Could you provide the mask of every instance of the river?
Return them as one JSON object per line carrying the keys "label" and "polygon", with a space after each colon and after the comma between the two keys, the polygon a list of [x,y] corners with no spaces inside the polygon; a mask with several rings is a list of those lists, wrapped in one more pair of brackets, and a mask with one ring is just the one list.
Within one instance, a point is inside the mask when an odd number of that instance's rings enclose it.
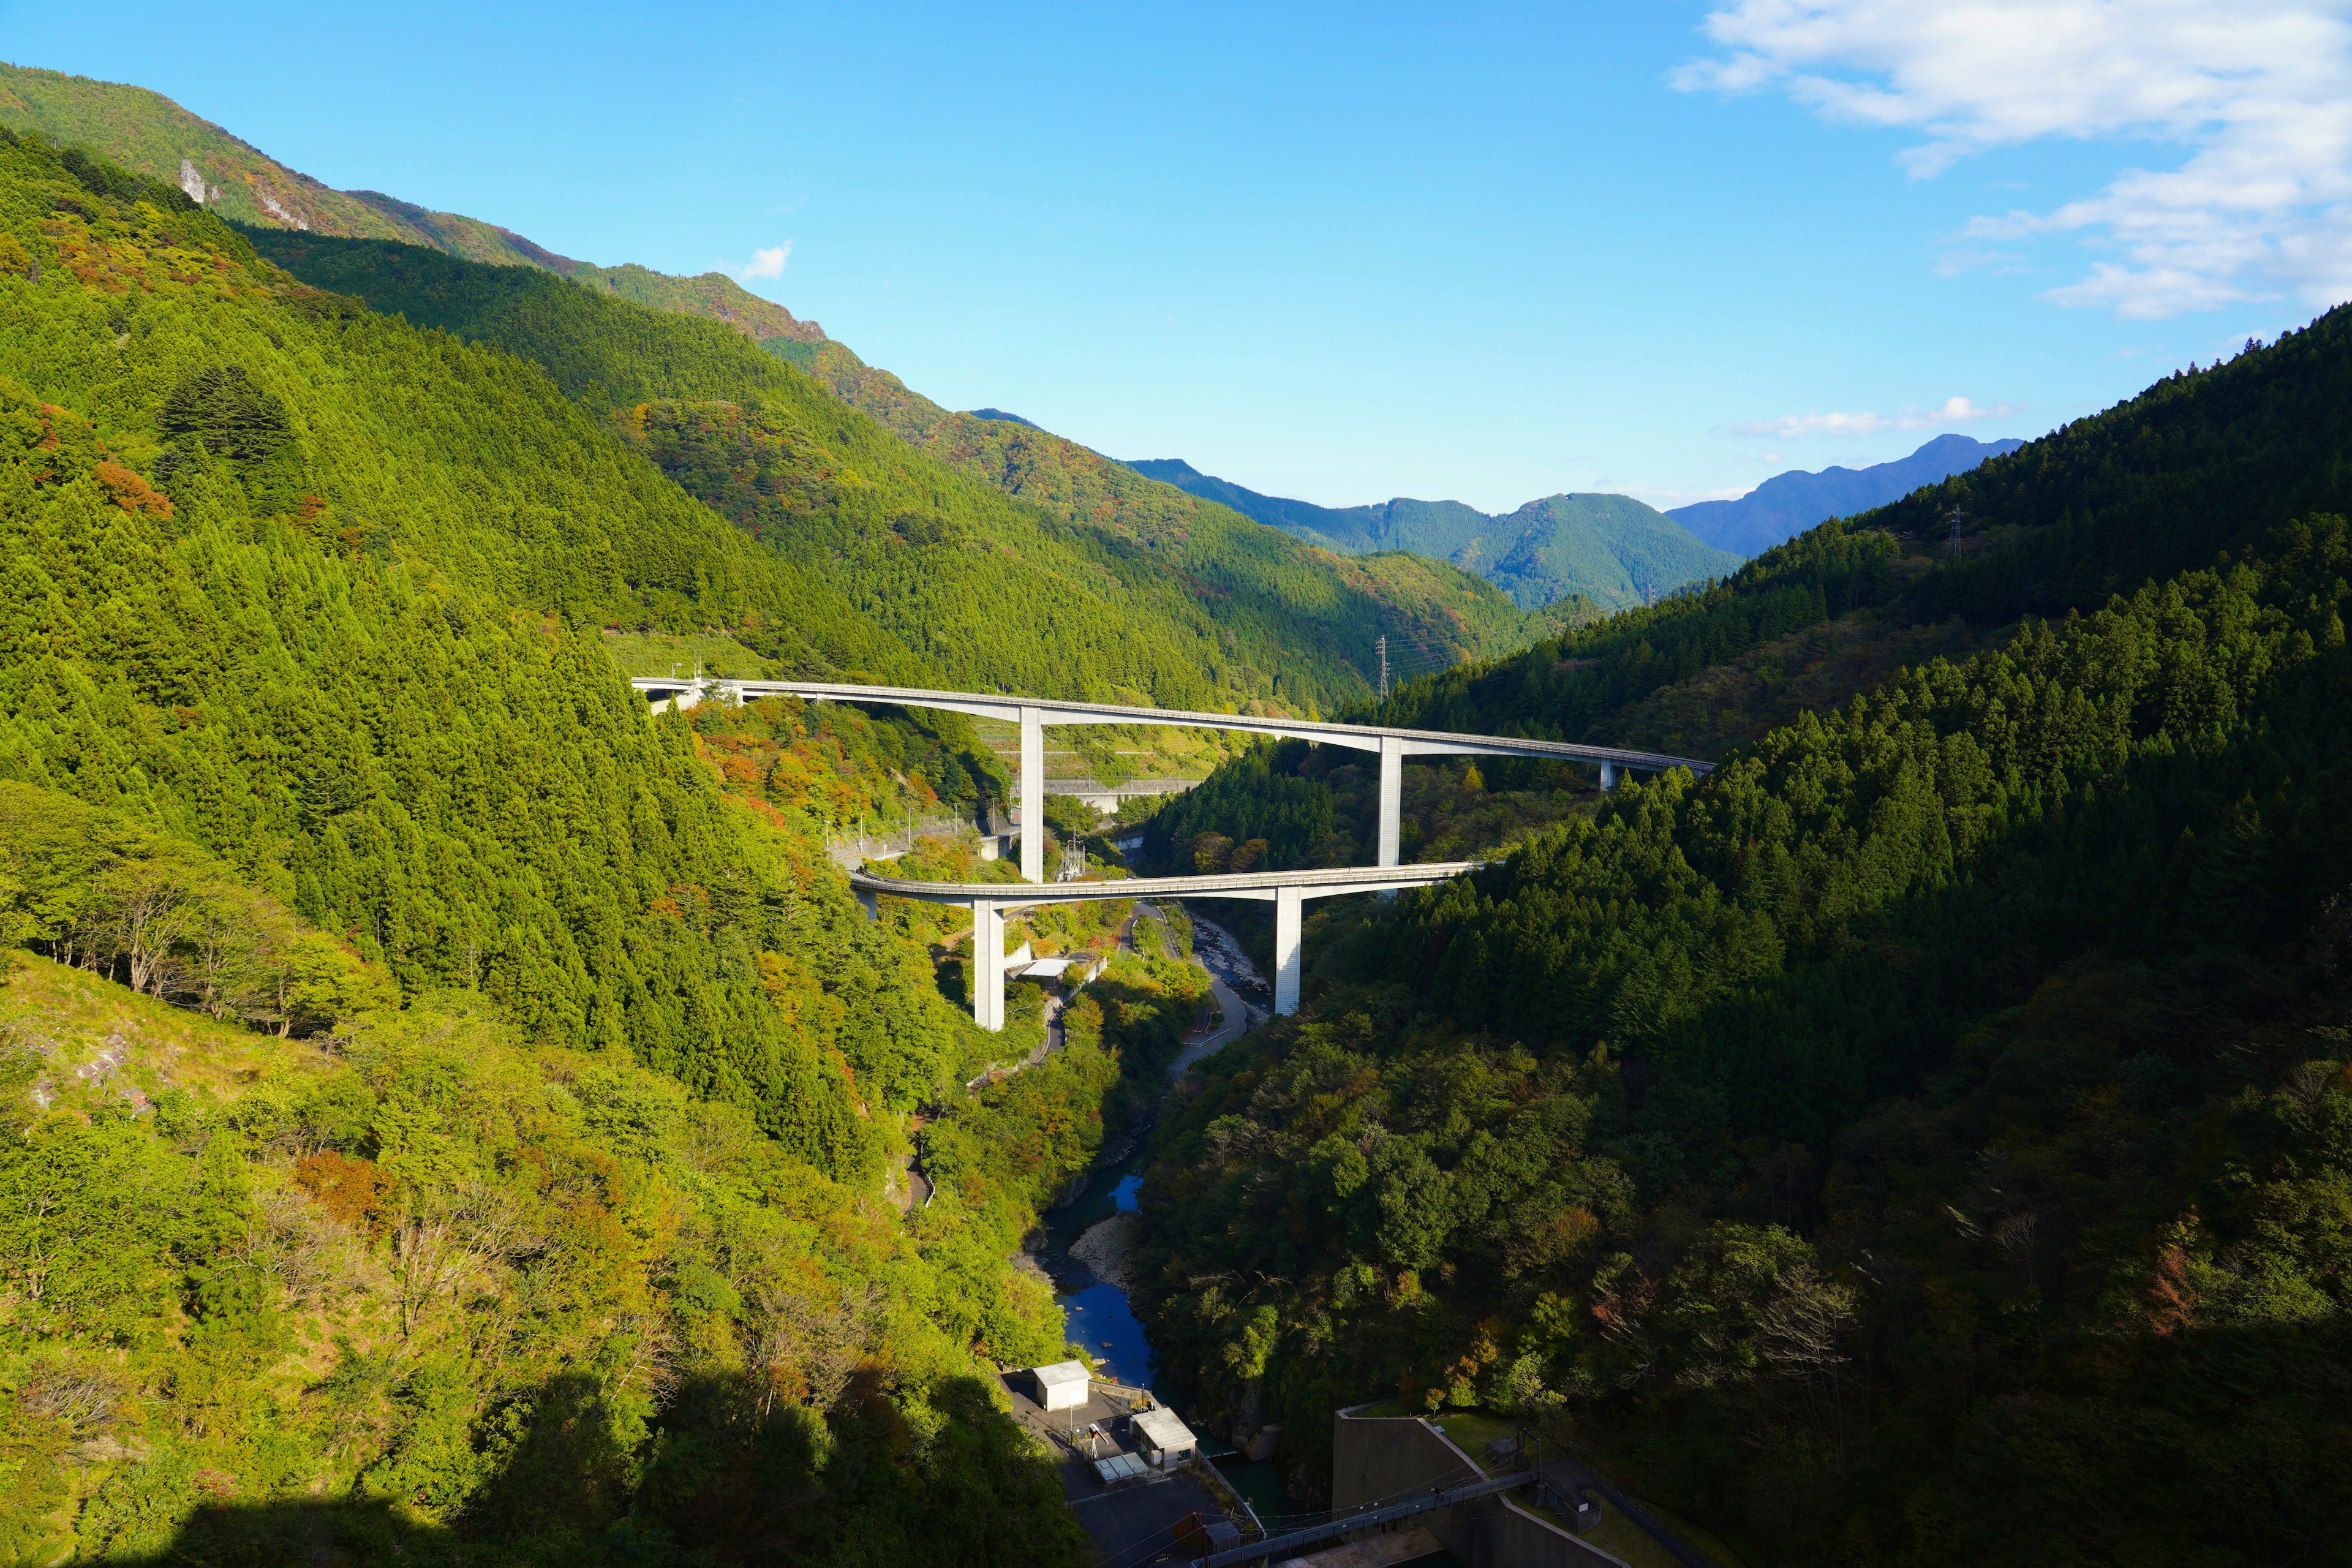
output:
{"label": "river", "polygon": [[[1158,1358],[1119,1285],[1102,1279],[1070,1249],[1087,1230],[1122,1213],[1135,1213],[1148,1160],[1150,1128],[1094,1168],[1074,1199],[1042,1216],[1046,1241],[1038,1259],[1053,1280],[1071,1342],[1083,1345],[1105,1373],[1122,1383],[1150,1388],[1164,1401],[1170,1399]],[[1229,931],[1193,913],[1194,955],[1207,972],[1224,1016],[1222,1024],[1186,1047],[1171,1068],[1171,1081],[1270,1016],[1271,989]],[[1245,1461],[1203,1433],[1202,1450],[1265,1521],[1299,1512],[1299,1505],[1287,1500],[1274,1464]]]}

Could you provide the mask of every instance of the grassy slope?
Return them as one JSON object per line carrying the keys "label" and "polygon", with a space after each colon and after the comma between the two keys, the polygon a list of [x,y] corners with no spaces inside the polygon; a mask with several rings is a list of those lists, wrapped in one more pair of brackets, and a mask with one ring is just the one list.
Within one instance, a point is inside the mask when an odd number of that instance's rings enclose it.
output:
{"label": "grassy slope", "polygon": [[224,216],[255,226],[300,227],[320,234],[397,239],[440,247],[480,261],[540,266],[561,260],[509,231],[475,219],[425,209],[373,193],[339,192],[278,163],[220,127],[148,89],[0,62],[0,125],[38,132],[62,143],[84,146],[131,170],[176,186],[185,159],[218,195],[207,195],[208,205]]}

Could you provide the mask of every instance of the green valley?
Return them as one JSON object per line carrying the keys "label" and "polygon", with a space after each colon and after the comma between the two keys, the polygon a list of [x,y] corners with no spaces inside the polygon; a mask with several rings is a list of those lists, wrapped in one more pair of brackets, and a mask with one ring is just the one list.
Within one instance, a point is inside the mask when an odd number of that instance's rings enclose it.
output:
{"label": "green valley", "polygon": [[[1450,501],[1330,510],[1255,494],[1173,462],[1122,464],[999,409],[951,412],[735,279],[575,262],[492,226],[308,180],[153,93],[0,67],[0,1563],[525,1568],[1138,1568],[1456,1483],[1465,1454],[1525,1500],[1455,1500],[1350,1550],[1466,1561],[1606,1497],[1587,1548],[1727,1568],[2242,1568],[2352,1562],[2352,305],[1989,456],[1899,498],[1738,559],[1624,495],[1556,494],[1497,518]],[[1027,885],[1001,833],[1037,714],[898,709],[871,691],[632,690],[688,673],[1248,712],[1262,736],[1061,720],[1045,742],[1045,886]],[[1214,1452],[1172,1478],[1143,1460],[1145,1394],[1181,1419]],[[1510,735],[1664,754],[1601,759],[1444,750]],[[1237,874],[1225,904],[1136,885],[1135,875]],[[1383,1433],[1444,1472],[1397,1477],[1356,1451]],[[1300,736],[1302,715],[1448,735]],[[1384,857],[1444,884],[1353,893]],[[1087,803],[1075,775],[1183,792]],[[1804,416],[1910,430],[1920,413]],[[1276,932],[1305,953],[1271,985]]]}

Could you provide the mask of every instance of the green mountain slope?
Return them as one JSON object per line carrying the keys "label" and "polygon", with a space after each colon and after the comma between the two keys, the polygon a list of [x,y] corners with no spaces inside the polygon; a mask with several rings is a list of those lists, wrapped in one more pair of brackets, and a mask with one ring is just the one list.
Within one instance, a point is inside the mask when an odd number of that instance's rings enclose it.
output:
{"label": "green mountain slope", "polygon": [[[1530,724],[1599,726],[1685,654],[1706,668],[1845,616],[1955,649],[1749,742],[1708,776],[1637,783],[1468,879],[1327,923],[1307,1011],[1210,1067],[1214,1083],[1170,1131],[1143,1187],[1149,1315],[1166,1363],[1198,1406],[1280,1425],[1286,1468],[1318,1472],[1335,1406],[1392,1394],[1405,1409],[1527,1424],[1635,1491],[1717,1530],[1762,1563],[1960,1562],[2006,1552],[2082,1564],[2327,1556],[2352,1495],[2330,1457],[2352,1438],[2336,1388],[2352,1371],[2352,1105],[2345,890],[2352,885],[2351,530],[2341,517],[2352,314],[2339,312],[2200,377],[2182,377],[1916,500],[1801,537],[1706,596],[1625,616],[1503,669],[1418,686],[1397,709],[1434,717],[1454,701]],[[1307,779],[1273,771],[1254,781],[1286,826],[1320,821]],[[1979,523],[1960,560],[1925,549],[1955,498]]]}
{"label": "green mountain slope", "polygon": [[128,169],[183,190],[223,216],[248,225],[296,228],[326,235],[382,237],[434,247],[480,261],[565,268],[571,263],[506,229],[474,219],[426,209],[373,192],[340,192],[287,167],[226,131],[148,89],[0,62],[0,126],[37,132],[59,142],[85,147]]}
{"label": "green mountain slope", "polygon": [[[1132,692],[1166,706],[1215,706],[1258,698],[1325,708],[1363,693],[1374,639],[1385,634],[1454,659],[1519,640],[1527,622],[1499,594],[1454,571],[1408,561],[1345,562],[1213,508],[1195,518],[1188,497],[1168,512],[1102,510],[1073,521],[1070,507],[1031,504],[1039,493],[1076,494],[1095,470],[1081,462],[1071,484],[1039,483],[1036,472],[1084,450],[1036,432],[954,415],[951,420],[1035,439],[1037,461],[903,441],[837,400],[786,362],[717,322],[647,310],[532,271],[483,268],[411,247],[257,231],[252,242],[308,281],[523,355],[599,413],[667,402],[732,407],[656,409],[665,469],[810,572],[830,574],[872,618],[946,679],[1045,691]],[[1024,466],[1030,478],[1000,487],[980,477]],[[640,442],[645,421],[634,416],[623,425]],[[737,477],[749,461],[761,478]]]}
{"label": "green mountain slope", "polygon": [[827,341],[817,322],[798,320],[785,308],[749,292],[723,273],[711,272],[689,278],[659,273],[633,263],[609,268],[581,261],[555,268],[579,284],[650,308],[717,320],[762,345],[776,342],[813,347]]}
{"label": "green mountain slope", "polygon": [[[1568,611],[1531,620],[1454,574],[1398,561],[1348,565],[1285,540],[1255,538],[1244,521],[1220,507],[1202,507],[1072,444],[1032,429],[1034,447],[974,438],[971,428],[990,422],[939,409],[780,306],[755,297],[719,272],[678,279],[632,265],[606,268],[554,255],[508,231],[370,192],[335,193],[289,170],[153,92],[42,71],[0,67],[0,121],[79,144],[160,179],[179,179],[181,158],[193,160],[194,189],[255,231],[394,239],[475,261],[551,270],[598,295],[720,323],[824,381],[840,396],[952,468],[1101,537],[1092,553],[1151,597],[1172,570],[1229,647],[1193,650],[1194,663],[1214,665],[1211,689],[1326,704],[1366,690],[1376,675],[1375,643],[1384,635],[1412,651],[1416,668],[1436,668],[1520,645],[1556,627]],[[478,280],[466,285],[381,258],[364,289],[351,260],[331,261],[319,247],[298,247],[277,257],[284,264],[346,279],[342,286],[419,320],[482,338],[460,302],[466,289],[498,293]],[[652,397],[695,395],[654,377],[623,375]],[[911,640],[943,650],[959,646],[960,630],[940,626]],[[642,325],[627,334],[656,358],[676,356]],[[579,313],[541,294],[532,309],[571,321]],[[1030,588],[1047,604],[1072,591],[1066,583]],[[558,335],[537,330],[530,340],[549,353]],[[763,383],[750,375],[737,381],[739,395]],[[1150,692],[1129,670],[1119,684]],[[1168,602],[1157,607],[1201,623]],[[498,307],[511,324],[511,300]]]}
{"label": "green mountain slope", "polygon": [[1490,531],[1493,518],[1461,502],[1398,499],[1383,503],[1349,508],[1328,508],[1291,499],[1270,496],[1200,471],[1183,459],[1129,459],[1127,465],[1147,476],[1227,506],[1258,521],[1348,553],[1402,549],[1447,561]]}
{"label": "green mountain slope", "polygon": [[1645,603],[1733,570],[1743,558],[1706,544],[1664,514],[1629,497],[1608,494],[1570,494],[1544,498],[1507,515],[1490,516],[1459,502],[1400,500],[1339,510],[1262,494],[1198,471],[1181,458],[1130,461],[1139,472],[1216,501],[1299,537],[1345,552],[1401,551],[1447,561],[1497,584],[1522,607],[1537,608],[1573,596],[1611,610]]}
{"label": "green mountain slope", "polygon": [[[414,1563],[909,1562],[953,1547],[971,1563],[1076,1563],[1085,1554],[1050,1474],[999,1411],[985,1357],[1065,1353],[1051,1299],[1004,1264],[1045,1196],[1119,1130],[1123,1053],[1162,1077],[1171,1009],[1139,991],[1073,1014],[1055,1066],[974,1099],[960,1084],[1042,1038],[1033,991],[1005,1038],[982,1037],[939,988],[942,952],[907,925],[865,920],[822,847],[821,821],[971,799],[995,764],[965,733],[776,704],[647,721],[597,635],[604,625],[765,629],[780,659],[862,658],[924,674],[838,593],[697,503],[533,365],[305,287],[176,190],[0,131],[0,1328],[13,1371],[0,1403],[0,1542],[26,1560]],[[910,1219],[894,1203],[919,1105],[929,1106],[958,1178]]]}
{"label": "green mountain slope", "polygon": [[1646,603],[1737,568],[1740,558],[1701,543],[1662,514],[1632,498],[1611,494],[1570,494],[1544,498],[1496,521],[1484,542],[1461,550],[1456,562],[1495,582],[1522,605],[1539,605],[1572,593],[1611,608]]}
{"label": "green mountain slope", "polygon": [[[1569,739],[1632,739],[1614,716],[1655,691],[1822,622],[1860,614],[1895,629],[1959,617],[1984,631],[2029,613],[2050,616],[2097,607],[2109,595],[2210,561],[2301,512],[2352,510],[2352,316],[2339,310],[2224,363],[2161,382],[2138,396],[1870,513],[1822,524],[1749,563],[1713,589],[1622,615],[1486,666],[1463,667],[1406,688],[1380,710],[1387,722],[1453,729],[1496,728]],[[1950,512],[1963,512],[1963,552],[1955,559],[1947,547]]]}

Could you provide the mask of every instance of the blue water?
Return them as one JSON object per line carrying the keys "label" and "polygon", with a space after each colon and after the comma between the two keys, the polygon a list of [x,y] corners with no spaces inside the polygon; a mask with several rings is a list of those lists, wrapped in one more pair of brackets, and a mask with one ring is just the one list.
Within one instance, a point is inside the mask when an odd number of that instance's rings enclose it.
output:
{"label": "blue water", "polygon": [[1136,1210],[1143,1175],[1134,1168],[1140,1159],[1094,1174],[1075,1201],[1045,1217],[1053,1244],[1046,1266],[1057,1284],[1055,1299],[1064,1308],[1069,1340],[1084,1347],[1115,1380],[1165,1394],[1155,1384],[1161,1367],[1123,1293],[1114,1286],[1096,1280],[1089,1271],[1066,1256],[1067,1247],[1087,1227],[1115,1212]]}

